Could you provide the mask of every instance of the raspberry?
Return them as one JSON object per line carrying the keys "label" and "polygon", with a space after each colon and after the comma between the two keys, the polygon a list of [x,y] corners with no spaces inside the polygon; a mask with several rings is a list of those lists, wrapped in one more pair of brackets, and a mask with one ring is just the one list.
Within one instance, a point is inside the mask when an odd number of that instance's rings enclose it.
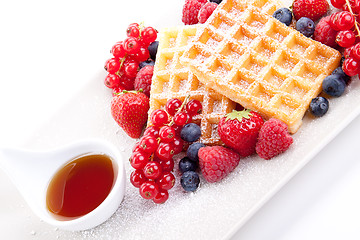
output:
{"label": "raspberry", "polygon": [[199,23],[205,23],[206,21],[216,8],[219,5],[213,2],[207,2],[207,3],[203,5],[199,11],[198,15],[198,19]]}
{"label": "raspberry", "polygon": [[271,118],[271,119],[265,122],[260,130],[259,135],[258,141],[256,147],[256,151],[259,156],[267,160],[287,150],[293,142],[293,139],[288,132],[288,128],[285,123],[275,118]]}
{"label": "raspberry", "polygon": [[147,66],[140,69],[136,76],[134,84],[135,90],[139,91],[137,90],[143,89],[143,93],[149,97],[150,95],[151,85],[151,81],[153,74],[154,67],[152,66]]}
{"label": "raspberry", "polygon": [[183,7],[182,18],[182,22],[186,25],[198,24],[198,15],[199,11],[201,8],[206,2],[205,0],[185,0],[185,3]]}
{"label": "raspberry", "polygon": [[335,41],[337,33],[337,31],[332,28],[330,24],[330,16],[325,16],[327,17],[322,18],[316,26],[315,28],[314,35],[314,39],[328,46],[332,47],[336,47],[337,45]]}
{"label": "raspberry", "polygon": [[231,172],[236,168],[239,163],[240,159],[240,155],[234,151],[225,147],[219,146],[209,146],[200,148],[198,152],[199,160],[199,165],[204,178],[209,182],[217,182],[221,180],[227,176]]}

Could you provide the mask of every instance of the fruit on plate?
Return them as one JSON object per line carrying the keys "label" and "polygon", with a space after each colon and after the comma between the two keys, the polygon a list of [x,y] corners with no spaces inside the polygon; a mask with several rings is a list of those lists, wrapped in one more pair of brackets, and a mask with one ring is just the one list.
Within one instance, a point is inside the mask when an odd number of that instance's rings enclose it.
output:
{"label": "fruit on plate", "polygon": [[124,131],[132,138],[139,138],[141,134],[145,124],[147,120],[147,113],[149,109],[149,99],[144,93],[136,91],[123,91],[123,92],[113,97],[111,103],[111,113],[113,118]]}
{"label": "fruit on plate", "polygon": [[316,21],[326,14],[329,7],[327,0],[295,0],[292,5],[292,8],[295,19],[298,20],[302,17],[306,17],[312,19],[310,20]]}
{"label": "fruit on plate", "polygon": [[185,0],[185,3],[183,7],[182,14],[182,22],[186,25],[191,25],[196,24],[199,22],[198,17],[199,12],[202,6],[206,3],[207,3],[207,0]]}
{"label": "fruit on plate", "polygon": [[270,120],[266,121],[260,129],[258,141],[256,145],[256,151],[259,156],[264,159],[268,160],[286,151],[290,146],[293,142],[293,139],[289,133],[287,125],[282,121],[275,118],[271,118]]}
{"label": "fruit on plate", "polygon": [[301,17],[296,23],[296,30],[297,30],[301,33],[307,37],[309,37],[313,35],[315,28],[315,24],[314,24],[313,20],[310,19],[306,17]]}
{"label": "fruit on plate", "polygon": [[134,89],[138,91],[138,90],[142,89],[144,94],[150,97],[151,83],[152,78],[153,74],[154,67],[150,65],[149,65],[140,69],[137,74],[134,83]]}
{"label": "fruit on plate", "polygon": [[[157,50],[157,46],[156,40],[157,36],[157,32],[153,27],[149,26],[145,27],[143,24],[131,23],[126,30],[126,38],[122,41],[117,42],[112,46],[111,51],[112,57],[105,62],[104,68],[108,73],[104,81],[104,85],[116,92],[117,89],[124,90],[138,90],[138,84],[135,84],[135,79],[138,73],[139,69],[147,65],[153,65],[154,63]],[[144,91],[148,95],[147,87]]]}
{"label": "fruit on plate", "polygon": [[198,19],[199,23],[205,23],[206,21],[215,9],[217,8],[218,4],[213,2],[208,2],[204,4],[199,11],[198,15]]}
{"label": "fruit on plate", "polygon": [[244,109],[246,110],[238,111],[234,110],[219,120],[218,131],[220,138],[224,143],[227,146],[233,149],[240,154],[241,157],[246,157],[251,155],[255,153],[255,148],[259,132],[260,129],[264,122],[261,116],[256,112]]}
{"label": "fruit on plate", "polygon": [[200,148],[198,153],[199,159],[199,164],[202,174],[206,181],[211,183],[220,181],[224,178],[237,167],[240,161],[240,155],[233,150],[222,146],[209,146]]}
{"label": "fruit on plate", "polygon": [[286,8],[280,8],[275,11],[272,16],[281,22],[288,26],[290,25],[293,19],[293,15],[290,9]]}
{"label": "fruit on plate", "polygon": [[[174,166],[174,161],[173,157],[183,151],[184,141],[180,136],[180,132],[184,135],[184,139],[194,139],[194,132],[197,138],[197,128],[192,125],[199,126],[191,122],[193,117],[201,111],[202,107],[199,101],[192,100],[188,101],[188,96],[184,101],[174,98],[167,101],[164,109],[157,109],[150,113],[148,126],[144,132],[144,134],[136,144],[130,158],[130,164],[134,169],[130,176],[130,181],[134,187],[139,188],[140,195],[146,199],[150,199],[157,204],[165,202],[169,196],[169,190],[175,185],[175,178],[172,173]],[[193,174],[192,176],[184,177],[185,189],[193,189],[190,191],[195,191],[199,183],[193,185],[188,182],[197,177]],[[182,168],[185,172],[196,169],[197,164],[194,160],[188,159],[193,162],[182,162]],[[183,121],[175,121],[178,113],[184,113],[189,124],[185,125]],[[181,131],[185,126],[187,131]],[[192,151],[192,157],[197,148]],[[186,127],[190,124],[191,127]]]}
{"label": "fruit on plate", "polygon": [[314,40],[318,41],[328,46],[332,47],[336,47],[337,45],[335,41],[337,33],[337,31],[332,28],[330,24],[330,16],[326,16],[326,17],[321,18],[317,25],[316,25],[314,33]]}

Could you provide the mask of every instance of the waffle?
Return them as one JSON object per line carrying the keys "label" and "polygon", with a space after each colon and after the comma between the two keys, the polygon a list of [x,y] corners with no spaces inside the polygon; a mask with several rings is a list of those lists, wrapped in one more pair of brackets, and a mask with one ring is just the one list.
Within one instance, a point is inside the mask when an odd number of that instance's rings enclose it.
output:
{"label": "waffle", "polygon": [[295,133],[301,125],[303,116],[308,108],[312,98],[316,97],[321,91],[321,85],[324,78],[328,75],[339,65],[341,54],[336,50],[304,36],[294,29],[288,27],[271,16],[274,11],[281,6],[274,0],[224,0],[213,13],[204,25],[202,29],[198,31],[194,41],[188,46],[181,59],[182,64],[189,67],[202,83],[247,108],[257,111],[266,119],[273,117],[280,119],[287,124],[291,133]]}
{"label": "waffle", "polygon": [[221,144],[217,129],[217,125],[221,117],[235,108],[236,104],[232,101],[211,89],[205,87],[189,69],[180,64],[179,59],[183,53],[187,44],[193,39],[199,26],[186,26],[170,28],[164,28],[159,34],[159,43],[152,81],[150,97],[150,105],[149,114],[156,109],[164,109],[167,101],[172,98],[177,98],[183,101],[190,94],[190,99],[196,99],[201,102],[203,108],[202,112],[193,118],[194,122],[200,125],[202,132],[200,142],[209,145],[216,145]]}

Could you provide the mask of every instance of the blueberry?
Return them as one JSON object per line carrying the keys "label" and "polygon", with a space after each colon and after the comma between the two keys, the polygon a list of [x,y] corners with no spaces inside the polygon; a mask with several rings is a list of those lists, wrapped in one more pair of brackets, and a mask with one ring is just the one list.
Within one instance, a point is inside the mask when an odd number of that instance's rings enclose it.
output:
{"label": "blueberry", "polygon": [[156,60],[156,56],[159,43],[159,41],[155,41],[151,43],[148,47],[149,52],[150,56],[151,59],[155,61]]}
{"label": "blueberry", "polygon": [[323,81],[322,86],[323,91],[327,94],[334,97],[338,97],[342,95],[344,93],[346,85],[345,81],[343,80],[339,74],[333,74],[335,75],[330,75],[326,77]]}
{"label": "blueberry", "polygon": [[188,158],[193,161],[198,161],[198,152],[201,147],[205,147],[205,145],[201,143],[197,143],[199,142],[191,144],[187,150],[187,152],[186,153]]}
{"label": "blueberry", "polygon": [[198,167],[198,162],[195,162],[191,160],[187,157],[182,158],[179,162],[179,169],[181,172],[182,173],[189,171],[196,171]]}
{"label": "blueberry", "polygon": [[210,2],[213,2],[219,4],[223,1],[221,0],[210,0]]}
{"label": "blueberry", "polygon": [[180,179],[181,185],[185,191],[194,191],[198,188],[200,181],[199,175],[196,172],[192,171],[187,171],[185,172],[184,172]]}
{"label": "blueberry", "polygon": [[317,97],[313,99],[312,100],[310,104],[310,111],[313,115],[317,117],[321,117],[321,116],[325,115],[328,110],[329,106],[329,102],[326,98],[322,97]]}
{"label": "blueberry", "polygon": [[198,140],[200,138],[201,134],[201,130],[199,126],[197,124],[193,123],[188,123],[190,124],[187,124],[181,129],[180,136],[184,141],[190,142],[194,142]]}
{"label": "blueberry", "polygon": [[280,21],[288,26],[291,24],[293,16],[291,10],[287,8],[280,8],[273,13],[273,17]]}
{"label": "blueberry", "polygon": [[155,61],[149,58],[148,60],[141,62],[140,61],[139,67],[140,69],[144,67],[149,65],[154,66],[155,65]]}
{"label": "blueberry", "polygon": [[347,84],[349,83],[351,78],[349,77],[351,76],[346,75],[343,70],[341,66],[337,68],[330,74],[332,75],[339,74],[340,76],[345,82]]}
{"label": "blueberry", "polygon": [[301,17],[296,23],[296,30],[297,30],[301,33],[307,37],[311,37],[309,36],[313,35],[315,29],[315,25],[313,21],[310,19],[306,17]]}

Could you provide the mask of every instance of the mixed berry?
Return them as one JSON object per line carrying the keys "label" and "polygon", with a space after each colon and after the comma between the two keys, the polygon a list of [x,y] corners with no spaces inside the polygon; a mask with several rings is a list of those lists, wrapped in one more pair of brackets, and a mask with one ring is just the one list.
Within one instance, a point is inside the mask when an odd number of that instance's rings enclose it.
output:
{"label": "mixed berry", "polygon": [[[106,61],[104,67],[108,74],[105,78],[104,83],[108,88],[113,89],[114,93],[124,90],[135,90],[136,88],[135,79],[140,69],[146,65],[153,65],[157,49],[156,41],[157,35],[157,31],[151,26],[146,27],[141,24],[133,23],[128,26],[126,33],[126,38],[122,41],[116,43],[112,46],[111,51],[112,57]],[[148,82],[144,88],[149,89],[152,82]]]}
{"label": "mixed berry", "polygon": [[[114,119],[118,124],[130,137],[138,139],[134,147],[129,161],[133,169],[130,175],[130,183],[138,189],[141,196],[158,204],[166,202],[169,197],[169,192],[175,185],[174,167],[181,173],[180,183],[185,192],[195,192],[200,184],[200,173],[207,182],[217,182],[223,179],[238,166],[240,159],[256,154],[267,161],[288,150],[294,141],[285,123],[275,118],[265,121],[258,113],[246,109],[239,111],[235,110],[220,119],[217,128],[218,134],[223,144],[222,146],[205,146],[201,141],[201,127],[193,121],[193,117],[202,112],[202,105],[200,101],[188,97],[182,101],[176,98],[169,99],[163,108],[148,113],[151,84],[158,46],[157,31],[152,27],[145,27],[141,24],[133,23],[126,30],[126,39],[115,44],[111,49],[112,57],[106,61],[104,68],[108,73],[104,82],[107,87],[112,89],[113,95],[111,106],[111,112]],[[322,117],[328,112],[330,101],[326,98],[343,96],[352,76],[360,74],[360,51],[358,17],[360,10],[360,0],[331,0],[332,5],[341,10],[325,17],[330,5],[326,0],[295,0],[292,5],[292,9],[282,8],[275,11],[272,16],[286,25],[295,28],[304,35],[332,47],[342,49],[344,58],[343,63],[322,81],[323,95],[312,99],[308,110],[314,117]],[[185,0],[182,13],[182,21],[186,25],[206,22],[221,0]],[[185,156],[175,165],[174,156],[185,151]]]}
{"label": "mixed berry", "polygon": [[[184,143],[196,141],[200,138],[201,133],[200,128],[197,124],[192,123],[192,118],[202,110],[202,104],[197,100],[190,100],[190,102],[187,97],[184,101],[177,99],[171,99],[166,102],[165,109],[156,109],[150,115],[150,122],[143,135],[136,144],[132,152],[130,159],[131,166],[135,169],[131,175],[130,180],[133,185],[138,188],[142,197],[146,199],[151,199],[156,203],[162,203],[166,201],[169,195],[168,192],[175,184],[175,178],[172,172],[174,168],[174,156],[183,151]],[[182,112],[185,117],[186,121],[175,121],[176,117]]]}

